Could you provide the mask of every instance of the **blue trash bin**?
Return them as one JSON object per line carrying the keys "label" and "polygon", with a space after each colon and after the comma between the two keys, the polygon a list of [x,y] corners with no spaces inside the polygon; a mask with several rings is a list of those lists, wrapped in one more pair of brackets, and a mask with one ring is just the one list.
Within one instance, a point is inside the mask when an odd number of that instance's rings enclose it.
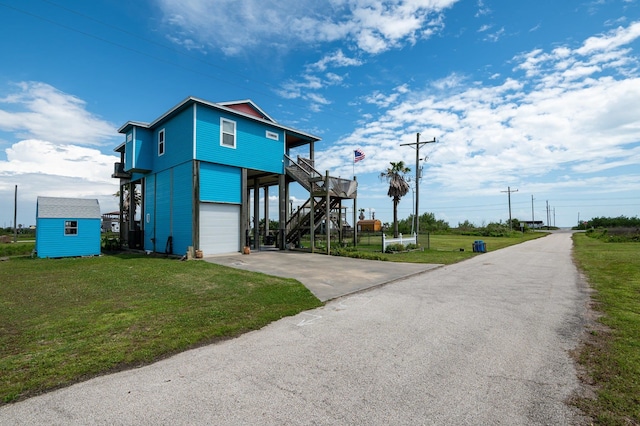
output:
{"label": "blue trash bin", "polygon": [[482,240],[478,240],[474,241],[472,246],[473,250],[473,252],[484,253],[486,252],[486,245],[484,241]]}

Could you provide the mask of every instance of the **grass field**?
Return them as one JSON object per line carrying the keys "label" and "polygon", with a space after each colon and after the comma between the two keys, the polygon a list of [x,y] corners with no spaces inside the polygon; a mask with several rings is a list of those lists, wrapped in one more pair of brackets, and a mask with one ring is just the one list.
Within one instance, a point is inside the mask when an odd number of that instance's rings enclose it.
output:
{"label": "grass field", "polygon": [[485,237],[458,235],[430,235],[427,241],[427,235],[419,235],[419,242],[423,250],[392,254],[381,253],[381,236],[371,237],[362,234],[357,250],[360,252],[376,254],[380,259],[398,262],[420,263],[451,264],[461,261],[479,254],[472,251],[472,245],[474,241],[481,240],[485,242],[487,251],[493,251],[530,240],[546,236],[548,233],[538,232],[523,233],[517,233],[512,237]]}
{"label": "grass field", "polygon": [[31,253],[35,247],[35,243],[32,241],[22,242],[20,241],[16,243],[0,244],[0,257],[12,256],[23,255],[27,255]]}
{"label": "grass field", "polygon": [[14,258],[0,263],[0,384],[0,401],[9,402],[107,372],[144,364],[191,347],[234,336],[259,328],[277,319],[322,305],[310,291],[295,280],[279,278],[224,267],[204,262],[182,262],[165,258],[133,255],[118,255],[89,258],[46,259]]}
{"label": "grass field", "polygon": [[607,328],[603,329],[595,328],[591,332],[589,341],[583,346],[579,355],[579,360],[585,367],[596,387],[597,399],[580,399],[575,401],[576,405],[597,420],[598,424],[609,425],[640,425],[640,243],[609,243],[581,234],[574,234],[574,251],[577,264],[586,275],[591,286],[595,291],[593,295],[595,307],[602,315],[598,320]]}

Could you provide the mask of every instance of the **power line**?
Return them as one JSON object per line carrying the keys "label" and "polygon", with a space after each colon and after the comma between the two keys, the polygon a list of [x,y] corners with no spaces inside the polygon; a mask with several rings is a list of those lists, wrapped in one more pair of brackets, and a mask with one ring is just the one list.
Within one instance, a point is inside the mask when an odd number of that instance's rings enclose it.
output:
{"label": "power line", "polygon": [[420,141],[420,133],[416,133],[416,142],[402,144],[399,146],[412,146],[416,151],[416,167],[415,174],[416,172],[415,203],[415,213],[414,218],[415,226],[416,240],[417,242],[417,238],[419,227],[419,180],[421,177],[421,169],[419,165],[419,161],[421,160],[419,153],[421,145],[422,146],[429,143],[436,143],[435,137],[430,141]]}

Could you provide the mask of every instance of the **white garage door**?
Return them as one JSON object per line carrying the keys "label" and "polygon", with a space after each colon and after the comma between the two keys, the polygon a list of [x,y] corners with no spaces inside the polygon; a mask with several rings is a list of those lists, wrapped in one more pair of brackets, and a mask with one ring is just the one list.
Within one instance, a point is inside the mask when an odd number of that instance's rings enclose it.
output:
{"label": "white garage door", "polygon": [[240,206],[231,204],[204,203],[200,205],[200,248],[205,255],[235,252],[240,251]]}

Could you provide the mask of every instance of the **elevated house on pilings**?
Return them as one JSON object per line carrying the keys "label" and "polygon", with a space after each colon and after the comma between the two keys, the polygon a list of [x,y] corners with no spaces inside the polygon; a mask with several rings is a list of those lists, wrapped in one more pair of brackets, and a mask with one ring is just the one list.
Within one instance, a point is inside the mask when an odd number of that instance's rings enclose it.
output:
{"label": "elevated house on pilings", "polygon": [[[282,249],[301,245],[302,239],[308,236],[311,248],[315,248],[314,239],[320,229],[325,232],[328,250],[333,229],[340,237],[343,227],[342,200],[353,199],[355,213],[356,182],[322,175],[313,169],[314,144],[321,139],[308,133],[280,125],[250,100],[216,103],[189,97],[150,123],[128,121],[119,130],[126,138],[115,150],[121,157],[111,176],[120,180],[120,237],[123,244],[130,248],[183,256],[191,248],[202,251],[206,255],[236,252],[249,245],[255,250],[260,249],[260,192],[264,194],[263,218],[267,229],[262,230],[263,236],[269,233],[269,192],[271,187],[277,187],[279,231],[275,237],[276,246]],[[309,201],[294,214],[288,210],[289,188],[294,181],[309,191]],[[309,159],[291,160],[291,149],[299,149],[309,148]]]}

